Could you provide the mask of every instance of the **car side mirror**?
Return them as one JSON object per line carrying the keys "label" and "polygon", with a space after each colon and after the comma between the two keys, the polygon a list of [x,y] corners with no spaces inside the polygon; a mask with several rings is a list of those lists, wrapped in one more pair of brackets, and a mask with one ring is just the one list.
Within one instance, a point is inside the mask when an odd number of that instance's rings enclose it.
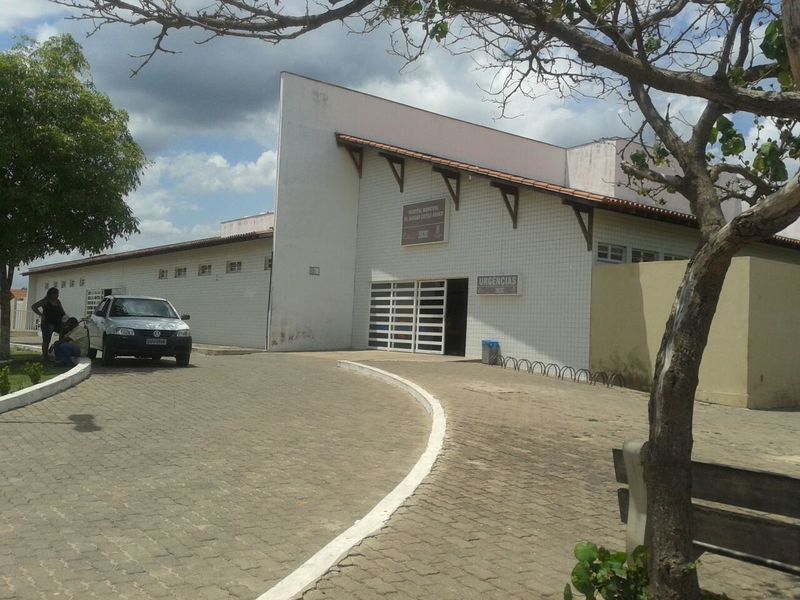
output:
{"label": "car side mirror", "polygon": [[180,319],[185,321],[190,319],[190,315],[188,314],[184,314],[186,315],[181,315]]}

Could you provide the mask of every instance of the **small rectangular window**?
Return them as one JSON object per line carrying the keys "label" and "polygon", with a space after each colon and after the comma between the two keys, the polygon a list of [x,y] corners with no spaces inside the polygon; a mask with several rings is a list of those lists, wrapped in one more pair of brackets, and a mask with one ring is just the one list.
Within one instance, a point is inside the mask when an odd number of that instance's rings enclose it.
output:
{"label": "small rectangular window", "polygon": [[242,271],[242,261],[229,261],[226,265],[226,273],[238,273]]}
{"label": "small rectangular window", "polygon": [[168,269],[159,269],[158,272],[158,279],[167,279],[168,277]]}
{"label": "small rectangular window", "polygon": [[265,256],[264,266],[264,270],[272,270],[273,258],[272,254]]}
{"label": "small rectangular window", "polygon": [[70,288],[75,287],[75,280],[70,280],[69,285]]}
{"label": "small rectangular window", "polygon": [[658,253],[654,251],[633,248],[631,252],[631,263],[649,262],[658,261]]}
{"label": "small rectangular window", "polygon": [[679,255],[663,253],[663,260],[666,261],[687,260],[688,260],[688,257]]}
{"label": "small rectangular window", "polygon": [[203,264],[198,266],[198,275],[201,276],[206,276],[211,274],[212,270],[212,265],[210,264]]}
{"label": "small rectangular window", "polygon": [[79,287],[84,287],[85,285],[85,280],[84,278],[80,278],[79,281]]}
{"label": "small rectangular window", "polygon": [[61,282],[61,286],[60,286],[62,289],[66,287],[66,280],[62,280]]}
{"label": "small rectangular window", "polygon": [[626,248],[622,246],[613,245],[605,243],[598,243],[597,258],[598,262],[613,263],[621,263],[625,262]]}
{"label": "small rectangular window", "polygon": [[185,278],[187,275],[187,271],[186,267],[176,267],[174,271],[174,277],[177,278]]}

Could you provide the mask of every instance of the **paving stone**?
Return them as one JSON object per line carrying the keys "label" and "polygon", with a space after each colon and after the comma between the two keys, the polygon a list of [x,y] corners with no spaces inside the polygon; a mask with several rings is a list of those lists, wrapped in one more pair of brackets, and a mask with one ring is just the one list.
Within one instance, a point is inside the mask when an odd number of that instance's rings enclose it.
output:
{"label": "paving stone", "polygon": [[[256,598],[368,511],[401,481],[419,457],[429,434],[429,417],[413,399],[385,384],[338,368],[335,363],[277,354],[243,356],[193,356],[192,367],[180,370],[165,360],[162,365],[123,359],[109,369],[95,362],[92,376],[75,388],[33,405],[0,415],[0,591],[3,599],[112,598],[199,600],[206,598]],[[76,429],[75,415],[88,415],[97,430]]]}
{"label": "paving stone", "polygon": [[[586,538],[613,548],[624,548],[624,526],[619,523],[611,449],[630,439],[645,439],[647,432],[647,397],[642,393],[573,383],[470,363],[397,360],[388,355],[373,365],[404,376],[432,392],[442,402],[449,422],[444,452],[427,479],[381,531],[366,540],[340,563],[350,565],[335,576],[329,575],[301,596],[305,599],[349,600],[376,578],[392,584],[397,600],[560,599],[574,564],[572,546]],[[695,412],[695,454],[696,459],[786,473],[800,478],[800,412],[759,412],[698,403]],[[726,593],[735,600],[800,599],[800,579],[713,555],[703,555],[699,568],[701,583],[707,589]]]}

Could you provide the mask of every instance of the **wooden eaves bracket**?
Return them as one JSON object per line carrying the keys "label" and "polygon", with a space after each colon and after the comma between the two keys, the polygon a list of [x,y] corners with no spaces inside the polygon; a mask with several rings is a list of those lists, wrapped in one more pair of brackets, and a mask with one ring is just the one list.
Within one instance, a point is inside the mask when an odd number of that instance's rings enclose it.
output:
{"label": "wooden eaves bracket", "polygon": [[348,152],[356,168],[360,179],[362,177],[363,165],[363,147],[361,146],[350,144],[344,143],[340,145],[343,145]]}
{"label": "wooden eaves bracket", "polygon": [[385,152],[380,152],[378,154],[386,159],[399,186],[400,192],[403,192],[404,184],[404,173],[405,159]]}
{"label": "wooden eaves bracket", "polygon": [[[593,223],[594,207],[575,200],[566,199],[562,199],[562,204],[570,206],[573,210],[587,244],[587,251],[593,251]],[[588,215],[585,222],[583,218],[582,214]]]}
{"label": "wooden eaves bracket", "polygon": [[490,185],[499,189],[508,212],[512,220],[513,228],[516,229],[517,227],[519,207],[519,188],[508,184],[492,181]]}
{"label": "wooden eaves bracket", "polygon": [[439,173],[442,177],[446,185],[450,195],[454,203],[455,210],[459,210],[460,198],[460,186],[461,176],[460,172],[446,169],[442,167],[434,166],[432,170]]}

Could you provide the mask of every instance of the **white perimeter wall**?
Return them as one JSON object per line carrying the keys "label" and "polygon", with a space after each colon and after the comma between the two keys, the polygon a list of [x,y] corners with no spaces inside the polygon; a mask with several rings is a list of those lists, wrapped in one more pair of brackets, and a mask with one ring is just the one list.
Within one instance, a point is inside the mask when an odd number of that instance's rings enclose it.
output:
{"label": "white perimeter wall", "polygon": [[[282,74],[281,109],[276,206],[275,251],[270,330],[270,350],[300,350],[345,348],[351,346],[354,290],[359,179],[348,152],[336,146],[334,133],[345,133],[560,184],[565,184],[566,161],[564,149],[456,120],[338,87],[289,74]],[[308,275],[311,266],[320,267],[319,276]]]}
{"label": "white perimeter wall", "polygon": [[[140,258],[117,261],[104,264],[31,275],[29,279],[29,306],[44,296],[48,284],[59,288],[60,298],[68,315],[82,318],[84,314],[87,290],[111,288],[125,288],[127,294],[163,297],[171,301],[180,313],[190,315],[189,324],[192,330],[193,342],[259,348],[265,348],[268,292],[270,271],[264,269],[265,257],[271,250],[271,239],[261,239]],[[226,261],[242,261],[242,273],[226,273]],[[198,265],[212,263],[212,275],[198,277]],[[174,267],[187,267],[187,278],[174,278]],[[158,280],[159,269],[169,269],[169,278]],[[85,279],[84,288],[79,285],[81,277]]]}
{"label": "white perimeter wall", "polygon": [[[385,161],[374,151],[366,151],[359,212],[353,347],[367,348],[370,282],[379,281],[444,278],[469,278],[467,337],[466,353],[469,358],[481,356],[481,339],[499,340],[502,354],[581,368],[588,368],[591,264],[592,258],[572,209],[553,196],[521,189],[518,226],[515,231],[498,189],[490,187],[488,179],[462,176],[460,211],[455,211],[441,176],[432,172],[430,164],[407,160],[405,186],[402,195]],[[449,203],[449,241],[445,243],[406,247],[400,246],[403,205],[444,197]],[[477,275],[508,275],[519,274],[520,296],[477,296],[476,290]]]}

